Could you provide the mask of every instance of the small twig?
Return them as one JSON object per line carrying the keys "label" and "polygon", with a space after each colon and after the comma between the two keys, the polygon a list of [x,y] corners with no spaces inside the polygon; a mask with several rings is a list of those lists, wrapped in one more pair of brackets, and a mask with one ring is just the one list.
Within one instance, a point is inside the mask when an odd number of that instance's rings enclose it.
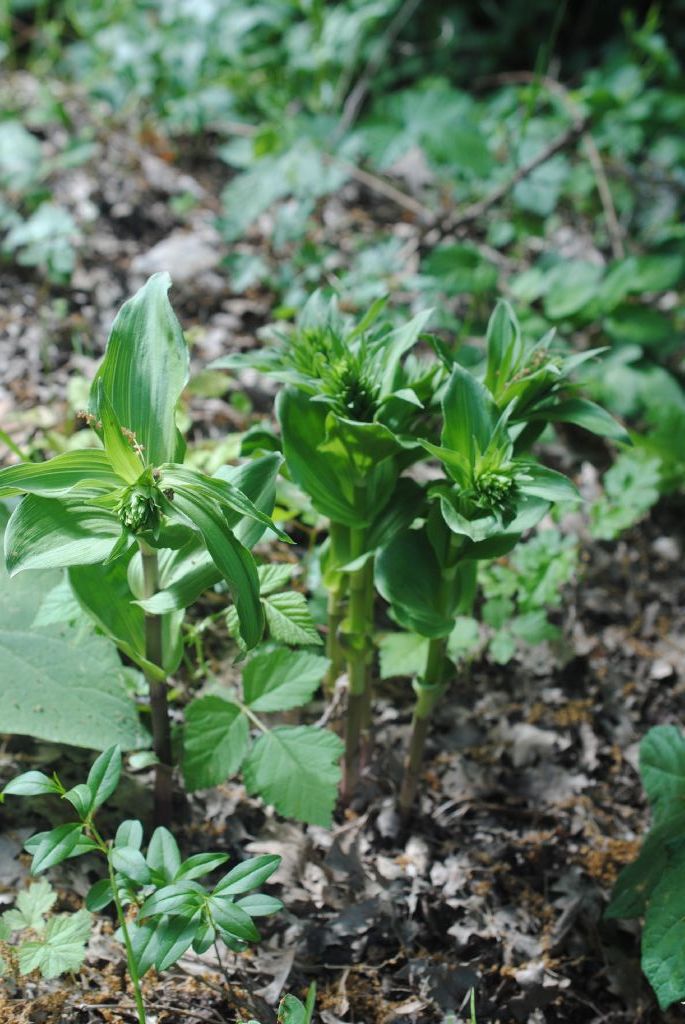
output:
{"label": "small twig", "polygon": [[333,164],[348,173],[350,177],[379,194],[383,195],[394,202],[399,206],[409,211],[423,222],[434,223],[436,218],[435,213],[418,200],[397,188],[384,179],[355,165],[329,154],[324,153],[323,158],[326,163]]}
{"label": "small twig", "polygon": [[[597,189],[602,206],[613,255],[615,259],[622,259],[625,255],[622,232],[602,159],[593,137],[586,127],[581,133],[582,141],[595,178]],[[579,108],[574,102],[567,88],[555,79],[548,76],[526,71],[501,73],[487,77],[480,82],[505,85],[520,84],[540,85],[561,100],[566,110],[577,124],[580,114]]]}
{"label": "small twig", "polygon": [[529,161],[518,168],[516,172],[482,199],[472,204],[445,222],[444,229],[452,230],[470,223],[479,218],[494,206],[520,182],[527,177],[534,171],[564,149],[574,140],[584,132],[588,122],[588,118],[581,118]]}

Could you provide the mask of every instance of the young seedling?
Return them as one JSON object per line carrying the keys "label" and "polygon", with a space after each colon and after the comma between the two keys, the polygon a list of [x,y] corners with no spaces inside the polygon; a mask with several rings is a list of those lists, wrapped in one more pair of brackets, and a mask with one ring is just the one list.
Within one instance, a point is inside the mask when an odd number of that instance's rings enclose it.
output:
{"label": "young seedling", "polygon": [[[278,856],[265,855],[246,860],[229,871],[216,885],[208,886],[198,881],[226,863],[228,856],[222,853],[202,853],[182,860],[176,840],[166,828],[158,826],[143,854],[143,825],[137,820],[122,821],[113,840],[104,839],[95,822],[96,812],[117,788],[121,771],[121,752],[116,746],[102,753],[92,765],[86,781],[67,790],[56,773],[51,778],[38,771],[27,772],[7,783],[0,797],[55,795],[73,806],[75,820],[29,838],[24,847],[32,856],[32,874],[39,874],[69,858],[92,852],[104,856],[108,876],[92,885],[86,899],[86,911],[99,912],[113,903],[125,951],[139,1024],[147,1024],[140,980],[151,967],[161,972],[174,964],[190,947],[202,954],[220,939],[232,950],[240,950],[260,938],[253,919],[277,912],[283,906],[279,900],[261,893],[248,894],[271,876],[281,862]],[[24,955],[36,966],[48,962],[49,951],[32,948]],[[59,932],[52,937],[59,948]],[[70,969],[77,969],[72,957]],[[64,957],[54,963],[63,965]],[[19,970],[22,955],[19,949]]]}
{"label": "young seedling", "polygon": [[[311,1024],[315,1007],[316,993],[316,984],[312,983],[307,991],[305,1002],[303,1003],[296,997],[289,994],[283,997],[279,1005],[277,1016],[277,1024]],[[252,1018],[251,1020],[238,1022],[238,1024],[261,1024]]]}
{"label": "young seedling", "polygon": [[38,971],[43,978],[50,979],[79,970],[84,960],[91,929],[91,915],[85,908],[72,913],[54,914],[52,911],[58,895],[46,879],[40,879],[18,894],[15,907],[0,915],[0,976],[10,976],[18,985],[21,977]]}
{"label": "young seedling", "polygon": [[349,689],[345,734],[344,796],[350,798],[358,778],[361,737],[369,716],[374,596],[373,565],[376,550],[387,538],[410,523],[418,511],[422,498],[420,488],[408,479],[399,479],[403,470],[423,454],[415,435],[419,424],[425,419],[434,395],[434,379],[442,368],[407,356],[420,337],[430,314],[424,311],[399,330],[377,323],[384,303],[376,303],[356,327],[348,327],[333,302],[327,303],[318,293],[308,302],[291,336],[280,337],[273,348],[222,358],[212,366],[234,368],[249,365],[273,376],[287,386],[278,395],[276,408],[289,475],[309,496],[316,510],[330,519],[329,539],[323,560],[325,581],[329,591],[327,652],[334,676],[346,663]]}
{"label": "young seedling", "polygon": [[470,611],[475,593],[476,562],[507,554],[525,532],[535,526],[555,502],[579,499],[572,481],[535,461],[527,450],[548,421],[558,420],[576,423],[596,432],[627,441],[626,433],[604,411],[581,398],[568,396],[567,374],[589,354],[559,360],[546,354],[551,337],[530,349],[524,345],[514,314],[506,304],[500,304],[491,318],[488,335],[488,359],[484,383],[461,365],[454,364],[442,398],[443,424],[440,445],[424,440],[425,450],[441,462],[446,477],[428,486],[423,525],[418,529],[405,529],[384,546],[377,560],[376,583],[401,625],[430,640],[424,671],[415,682],[416,700],[409,751],[399,802],[402,815],[408,816],[415,798],[430,716],[447,686],[447,641],[457,614]]}
{"label": "young seedling", "polygon": [[187,379],[189,356],[183,333],[168,301],[169,275],[157,274],[120,310],[113,325],[104,358],[93,383],[88,419],[103,447],[71,451],[43,463],[25,463],[0,469],[0,498],[26,495],[12,514],[5,535],[5,558],[10,575],[24,569],[69,567],[71,584],[81,604],[118,646],[144,670],[149,686],[153,741],[156,759],[155,807],[157,822],[170,822],[172,753],[167,699],[167,675],[177,667],[183,651],[180,628],[184,608],[215,580],[224,578],[235,604],[242,640],[249,649],[260,641],[264,622],[256,565],[249,550],[266,527],[288,540],[257,505],[267,508],[280,458],[274,454],[238,470],[224,470],[212,477],[183,465],[185,445],[176,425],[176,406]]}

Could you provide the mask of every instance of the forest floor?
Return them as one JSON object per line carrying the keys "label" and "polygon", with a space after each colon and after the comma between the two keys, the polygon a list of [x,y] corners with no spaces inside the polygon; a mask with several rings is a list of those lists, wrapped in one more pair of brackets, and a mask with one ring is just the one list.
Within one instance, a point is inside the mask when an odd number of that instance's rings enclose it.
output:
{"label": "forest floor", "polygon": [[[427,754],[421,797],[408,828],[401,828],[393,807],[411,715],[411,689],[405,681],[379,683],[375,703],[375,729],[359,794],[330,831],[283,821],[233,782],[191,797],[180,832],[181,845],[191,851],[278,852],[284,859],[274,880],[287,908],[265,927],[265,940],[251,953],[225,956],[226,980],[212,953],[187,956],[161,979],[149,974],[144,987],[154,1024],[229,1023],[242,1015],[272,1024],[281,992],[302,993],[313,979],[318,987],[317,1013],[323,1024],[422,1024],[468,1018],[467,995],[475,987],[478,1024],[590,1024],[677,1021],[679,1009],[662,1015],[639,968],[639,929],[635,922],[604,921],[602,916],[618,870],[635,856],[648,817],[636,766],[639,741],[651,725],[678,722],[685,679],[685,582],[682,575],[683,510],[671,501],[615,544],[583,541],[582,572],[564,596],[560,644],[540,646],[502,667],[478,660],[453,687],[437,714]],[[223,267],[213,225],[225,170],[188,151],[171,163],[154,139],[143,146],[115,132],[101,138],[99,157],[57,180],[56,196],[90,227],[71,285],[49,286],[29,269],[5,267],[0,280],[0,423],[17,444],[49,449],[51,434],[72,429],[74,407],[103,350],[114,311],[154,270],[169,270],[175,283],[171,299],[190,339],[195,370],[222,353],[256,343],[255,331],[268,320],[274,297],[260,290],[237,295]],[[126,990],[123,954],[105,917],[97,926],[80,977],[0,989],[0,1019],[8,1024],[128,1024],[136,1019],[131,993]],[[351,185],[327,203],[321,224],[334,224],[336,237],[389,224],[410,244],[421,245],[410,217],[361,185]],[[0,905],[9,905],[27,878],[28,858],[19,851],[26,836],[44,825],[43,806],[3,806],[0,839]],[[216,441],[247,426],[250,414],[208,385],[189,389],[190,441]],[[91,755],[13,737],[0,748],[0,777],[58,762],[65,777],[78,777]],[[86,858],[51,872],[62,909],[76,908],[96,876]],[[112,821],[150,804],[142,775],[129,780],[108,810]],[[257,413],[268,413],[274,392],[254,375],[240,379]],[[233,657],[220,634],[209,638],[208,656],[216,673]],[[191,214],[175,215],[169,199],[190,193],[197,199]],[[576,473],[592,487],[592,472],[580,449],[573,455]],[[260,252],[269,237],[262,229],[240,248]]]}

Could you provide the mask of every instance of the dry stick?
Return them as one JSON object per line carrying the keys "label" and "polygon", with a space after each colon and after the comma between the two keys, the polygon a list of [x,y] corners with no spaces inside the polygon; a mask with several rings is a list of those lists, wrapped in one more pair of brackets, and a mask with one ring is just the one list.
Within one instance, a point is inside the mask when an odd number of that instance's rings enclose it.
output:
{"label": "dry stick", "polygon": [[356,120],[367,95],[373,79],[385,61],[386,54],[401,31],[419,7],[421,0],[405,0],[390,22],[386,31],[382,36],[374,51],[370,56],[360,77],[345,101],[341,117],[333,137],[335,143],[345,134]]}
{"label": "dry stick", "polygon": [[[597,189],[602,206],[613,255],[615,259],[622,259],[625,255],[622,232],[602,159],[593,137],[586,128],[581,134],[582,141],[595,178]],[[580,115],[579,108],[574,102],[566,87],[555,79],[545,75],[538,75],[534,72],[509,72],[487,77],[481,81],[505,85],[514,84],[541,84],[551,93],[559,98],[569,114],[577,122]]]}
{"label": "dry stick", "polygon": [[[153,746],[156,757],[154,796],[154,815],[156,824],[167,826],[171,823],[172,811],[172,755],[166,681],[155,678],[149,673],[145,673],[149,688],[152,725]],[[145,612],[145,649],[146,659],[161,668],[163,660],[162,624],[161,616]],[[144,596],[149,599],[159,590],[158,556],[156,551],[141,543],[144,583]]]}
{"label": "dry stick", "polygon": [[479,218],[494,206],[520,182],[535,170],[565,148],[572,141],[584,132],[589,119],[585,117],[578,120],[568,129],[560,135],[534,157],[522,166],[508,179],[494,189],[482,199],[470,205],[455,216],[447,218],[444,226],[450,231],[470,223]]}

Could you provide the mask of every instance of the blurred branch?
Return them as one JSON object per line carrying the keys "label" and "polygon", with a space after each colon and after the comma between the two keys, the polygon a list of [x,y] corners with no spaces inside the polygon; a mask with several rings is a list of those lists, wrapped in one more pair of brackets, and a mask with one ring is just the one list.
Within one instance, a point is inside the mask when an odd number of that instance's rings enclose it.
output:
{"label": "blurred branch", "polygon": [[[586,120],[585,125],[580,133],[588,160],[593,171],[614,258],[621,259],[626,255],[623,241],[623,233],[617,215],[613,199],[601,156],[591,133],[588,129]],[[560,99],[566,110],[577,124],[580,118],[580,112],[568,89],[556,79],[528,71],[519,71],[492,75],[480,80],[479,84],[512,85],[520,84],[539,85]]]}

